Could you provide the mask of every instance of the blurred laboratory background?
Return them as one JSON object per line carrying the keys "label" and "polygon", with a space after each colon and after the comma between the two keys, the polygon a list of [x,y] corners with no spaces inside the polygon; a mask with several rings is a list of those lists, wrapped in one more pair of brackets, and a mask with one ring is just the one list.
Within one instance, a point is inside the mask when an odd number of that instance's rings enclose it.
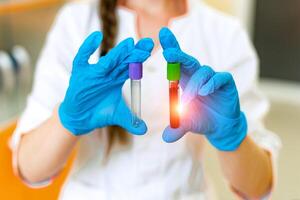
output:
{"label": "blurred laboratory background", "polygon": [[[283,147],[280,153],[278,169],[277,185],[272,200],[293,200],[300,199],[300,87],[300,0],[278,0],[266,1],[244,0],[204,0],[209,4],[218,9],[231,15],[238,17],[248,32],[257,50],[261,62],[259,86],[271,101],[270,111],[265,120],[267,127],[279,135],[282,141]],[[25,187],[14,178],[10,166],[11,157],[7,144],[9,136],[14,128],[15,123],[26,102],[26,96],[30,90],[36,62],[48,31],[59,8],[68,1],[60,0],[0,0],[0,199],[41,199],[42,194],[47,199],[55,198],[66,173],[50,188],[34,192]],[[209,147],[205,166],[220,200],[235,199],[221,177],[221,173],[214,150]]]}

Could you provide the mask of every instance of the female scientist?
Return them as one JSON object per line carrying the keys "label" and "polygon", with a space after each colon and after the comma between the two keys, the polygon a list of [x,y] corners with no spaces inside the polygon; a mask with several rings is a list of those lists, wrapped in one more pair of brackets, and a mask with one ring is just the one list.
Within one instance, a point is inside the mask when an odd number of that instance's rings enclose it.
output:
{"label": "female scientist", "polygon": [[[203,169],[204,145],[206,141],[216,149],[226,180],[236,195],[245,199],[263,199],[269,197],[274,183],[274,171],[273,161],[276,156],[280,143],[276,136],[264,128],[262,120],[267,111],[268,104],[256,89],[257,72],[257,57],[246,34],[235,20],[208,7],[199,0],[104,0],[94,3],[70,3],[62,9],[50,32],[38,63],[32,92],[28,98],[27,106],[20,119],[12,141],[15,168],[21,178],[33,188],[48,185],[63,167],[77,143],[79,143],[78,152],[71,172],[62,190],[60,198],[64,200],[89,199],[198,199],[212,199]],[[185,106],[179,129],[168,128],[168,82],[166,78],[166,62],[180,62],[182,75],[180,83],[183,90],[182,102]],[[143,121],[137,128],[131,124],[132,113],[127,105],[130,93],[128,83],[128,63],[145,61],[142,94]],[[127,133],[144,136],[133,136]]]}

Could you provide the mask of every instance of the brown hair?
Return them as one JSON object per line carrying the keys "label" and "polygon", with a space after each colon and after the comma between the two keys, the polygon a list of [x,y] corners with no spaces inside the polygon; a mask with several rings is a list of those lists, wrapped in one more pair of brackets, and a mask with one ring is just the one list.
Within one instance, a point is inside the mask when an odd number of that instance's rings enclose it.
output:
{"label": "brown hair", "polygon": [[[118,21],[116,11],[118,0],[100,0],[99,9],[99,16],[101,21],[102,27],[103,37],[104,35],[103,41],[101,47],[100,56],[104,56],[111,48],[113,48],[116,42],[116,39],[118,31]],[[129,139],[128,135],[124,129],[118,126],[110,126],[112,127],[108,127],[108,144],[106,152],[107,152],[107,156],[110,153],[111,149],[115,142],[118,142],[123,145],[128,144]]]}

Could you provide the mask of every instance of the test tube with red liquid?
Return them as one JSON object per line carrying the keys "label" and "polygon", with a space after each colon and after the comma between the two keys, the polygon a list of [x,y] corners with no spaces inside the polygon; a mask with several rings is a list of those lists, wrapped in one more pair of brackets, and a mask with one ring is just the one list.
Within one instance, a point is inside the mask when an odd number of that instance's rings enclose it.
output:
{"label": "test tube with red liquid", "polygon": [[169,102],[170,122],[170,127],[175,129],[180,127],[180,122],[179,104],[179,94],[180,90],[179,90],[180,70],[180,63],[168,63],[167,66],[167,78],[169,81]]}

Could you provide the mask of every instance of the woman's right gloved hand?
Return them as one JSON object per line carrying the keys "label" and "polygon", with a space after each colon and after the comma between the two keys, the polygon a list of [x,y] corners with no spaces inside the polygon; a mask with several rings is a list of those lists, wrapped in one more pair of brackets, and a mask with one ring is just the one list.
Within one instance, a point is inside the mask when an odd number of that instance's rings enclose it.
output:
{"label": "woman's right gloved hand", "polygon": [[59,117],[61,122],[64,127],[76,136],[85,134],[95,129],[113,125],[117,125],[125,129],[132,134],[141,135],[146,133],[147,129],[146,124],[142,121],[138,127],[132,126],[131,120],[133,114],[126,104],[122,95],[122,89],[123,85],[128,78],[128,63],[135,62],[144,62],[150,56],[154,45],[152,39],[142,39],[135,46],[133,39],[129,38],[123,41],[105,55],[99,59],[98,63],[94,64],[89,64],[88,60],[100,45],[103,37],[102,33],[98,32],[94,32],[86,39],[80,48],[73,62],[73,67],[69,84],[65,97],[59,108]]}

